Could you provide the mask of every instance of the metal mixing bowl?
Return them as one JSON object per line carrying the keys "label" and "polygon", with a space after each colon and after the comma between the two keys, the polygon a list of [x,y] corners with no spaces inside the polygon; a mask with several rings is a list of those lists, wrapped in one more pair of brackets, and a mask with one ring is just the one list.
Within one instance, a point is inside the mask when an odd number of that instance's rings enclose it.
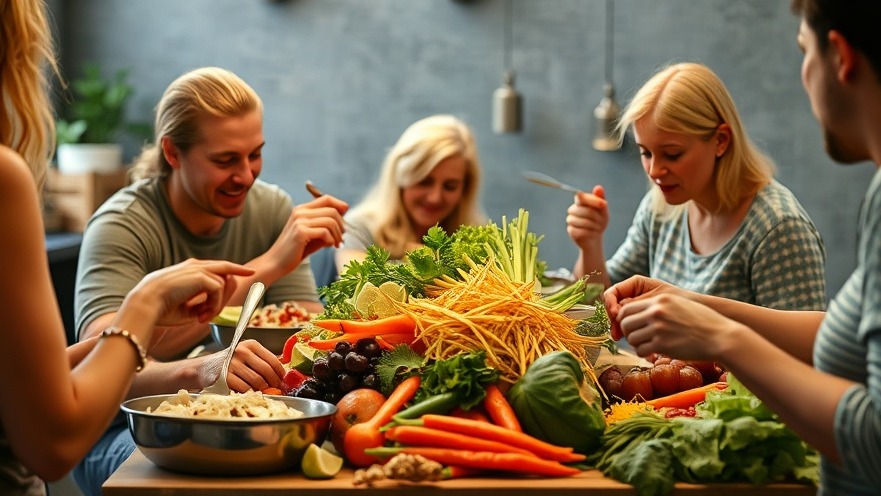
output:
{"label": "metal mixing bowl", "polygon": [[[301,325],[296,327],[248,327],[242,336],[242,340],[253,339],[259,342],[266,348],[273,353],[277,355],[281,355],[283,350],[284,344],[289,337],[299,331],[304,327]],[[228,347],[232,340],[235,329],[235,325],[226,325],[210,323],[211,334],[215,342],[224,348]]]}
{"label": "metal mixing bowl", "polygon": [[126,401],[121,407],[126,415],[129,428],[136,444],[148,459],[159,466],[177,472],[213,475],[254,475],[296,470],[307,447],[312,443],[320,445],[326,438],[336,406],[322,401],[282,396],[271,396],[304,413],[303,417],[295,419],[213,419],[160,415],[145,412],[148,407],[155,410],[165,399],[175,398],[176,393],[143,397]]}

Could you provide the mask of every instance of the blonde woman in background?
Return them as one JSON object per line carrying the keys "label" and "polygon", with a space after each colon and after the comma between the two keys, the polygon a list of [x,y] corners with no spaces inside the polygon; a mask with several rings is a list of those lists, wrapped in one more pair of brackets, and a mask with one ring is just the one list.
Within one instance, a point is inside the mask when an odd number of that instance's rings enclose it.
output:
{"label": "blonde woman in background", "polygon": [[250,276],[254,270],[227,262],[200,262],[191,260],[147,276],[129,292],[119,311],[99,336],[65,349],[65,333],[55,297],[49,272],[40,207],[40,191],[54,146],[54,123],[47,93],[46,69],[56,69],[45,4],[37,0],[7,0],[0,9],[0,98],[3,102],[0,118],[0,230],[5,238],[0,248],[0,309],[4,320],[0,330],[0,381],[0,495],[45,495],[44,480],[56,480],[64,476],[98,439],[118,411],[136,372],[143,366],[145,353],[152,343],[154,327],[204,322],[219,312],[236,287],[234,276]]}
{"label": "blonde woman in background", "polygon": [[361,202],[345,215],[348,225],[336,257],[338,271],[343,271],[350,260],[364,260],[369,244],[375,244],[387,250],[391,259],[402,259],[406,252],[421,245],[422,238],[432,226],[438,225],[450,234],[463,225],[478,225],[487,221],[478,203],[481,170],[477,149],[472,132],[464,122],[450,115],[436,115],[419,120],[407,128],[385,158],[378,181],[373,185]]}
{"label": "blonde woman in background", "polygon": [[636,276],[606,291],[604,300],[613,323],[612,334],[616,339],[623,334],[640,355],[662,353],[691,360],[711,360],[721,363],[773,411],[788,427],[821,453],[819,496],[876,496],[881,493],[881,287],[881,132],[881,42],[876,21],[881,17],[881,2],[860,0],[792,0],[792,8],[802,18],[796,39],[802,52],[801,79],[815,117],[819,122],[827,155],[843,165],[871,161],[876,169],[868,186],[855,184],[845,190],[828,191],[830,200],[867,188],[858,212],[856,266],[830,304],[828,312],[778,311],[682,290],[655,280]]}
{"label": "blonde woman in background", "polygon": [[701,293],[720,296],[772,308],[810,310],[824,310],[826,301],[824,277],[825,249],[817,229],[794,195],[774,178],[774,162],[754,146],[747,135],[730,94],[720,79],[706,66],[694,63],[680,63],[662,69],[647,81],[630,102],[617,125],[620,139],[631,127],[651,189],[640,204],[624,241],[608,262],[603,254],[603,234],[610,219],[603,186],[577,195],[567,215],[567,232],[580,250],[574,271],[576,276],[598,272],[606,287],[634,275],[647,275]]}

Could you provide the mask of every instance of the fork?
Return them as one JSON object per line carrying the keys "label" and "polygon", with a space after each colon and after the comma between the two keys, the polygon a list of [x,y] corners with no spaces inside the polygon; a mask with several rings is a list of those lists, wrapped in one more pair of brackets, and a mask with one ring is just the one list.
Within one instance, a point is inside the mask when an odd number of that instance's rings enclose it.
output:
{"label": "fork", "polygon": [[211,385],[201,390],[200,394],[209,393],[227,395],[231,392],[227,382],[227,376],[229,367],[236,347],[248,325],[255,310],[265,291],[265,287],[263,283],[259,282],[255,282],[251,286],[243,304],[242,310],[237,323],[236,328],[218,379]]}
{"label": "fork", "polygon": [[544,186],[563,190],[576,194],[582,192],[582,190],[558,180],[549,175],[543,173],[531,171],[523,171],[523,177],[529,181]]}
{"label": "fork", "polygon": [[[365,237],[343,217],[342,220],[343,225],[347,232],[351,234],[363,244],[367,247],[376,243],[370,240]],[[305,186],[307,190],[314,198],[318,198],[326,194],[317,188],[310,180],[306,180]]]}

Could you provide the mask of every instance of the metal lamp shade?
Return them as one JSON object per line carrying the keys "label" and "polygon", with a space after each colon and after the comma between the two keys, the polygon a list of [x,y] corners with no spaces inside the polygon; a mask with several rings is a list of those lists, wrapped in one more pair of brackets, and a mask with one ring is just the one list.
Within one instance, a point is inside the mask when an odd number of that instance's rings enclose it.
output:
{"label": "metal lamp shade", "polygon": [[522,126],[522,97],[513,86],[514,80],[513,72],[506,72],[504,84],[495,91],[493,95],[493,129],[496,134],[513,133],[521,132]]}

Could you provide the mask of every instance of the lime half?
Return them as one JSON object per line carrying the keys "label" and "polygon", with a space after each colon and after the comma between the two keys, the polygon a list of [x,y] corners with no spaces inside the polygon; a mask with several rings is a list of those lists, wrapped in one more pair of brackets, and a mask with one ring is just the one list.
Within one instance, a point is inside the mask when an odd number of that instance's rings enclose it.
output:
{"label": "lime half", "polygon": [[407,298],[407,293],[404,287],[394,282],[389,281],[383,283],[378,287],[368,282],[361,289],[355,298],[355,308],[362,318],[367,319],[388,317],[400,313],[395,307],[394,302],[405,302]]}
{"label": "lime half", "polygon": [[394,301],[404,303],[407,301],[407,293],[405,288],[400,284],[390,281],[385,281],[377,288]]}
{"label": "lime half", "polygon": [[236,325],[242,311],[242,306],[227,306],[222,309],[222,311],[211,321],[220,325]]}
{"label": "lime half", "polygon": [[288,364],[289,368],[296,369],[303,373],[311,375],[316,351],[315,349],[302,342],[297,342],[292,349],[291,360]]}
{"label": "lime half", "polygon": [[332,478],[342,469],[344,459],[314,444],[310,444],[307,448],[302,459],[301,464],[302,473],[308,478],[317,479],[325,479]]}

